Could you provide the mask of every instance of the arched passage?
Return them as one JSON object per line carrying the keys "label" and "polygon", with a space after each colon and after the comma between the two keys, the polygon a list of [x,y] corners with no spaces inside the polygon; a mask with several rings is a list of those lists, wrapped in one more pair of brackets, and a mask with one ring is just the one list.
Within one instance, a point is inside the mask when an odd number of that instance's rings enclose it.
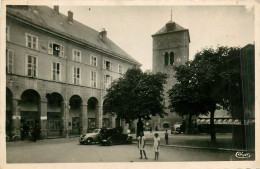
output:
{"label": "arched passage", "polygon": [[90,97],[92,98],[89,98],[87,103],[88,119],[88,132],[90,132],[94,130],[94,129],[98,127],[97,124],[98,126],[98,100],[94,97]]}
{"label": "arched passage", "polygon": [[55,92],[50,94],[49,93],[46,95],[47,101],[47,135],[50,136],[60,136],[62,135],[63,127],[63,123],[62,119],[64,110],[63,101],[63,100],[62,96],[58,93]]}
{"label": "arched passage", "polygon": [[71,135],[72,134],[79,134],[81,133],[82,125],[82,111],[81,109],[82,101],[81,97],[77,95],[74,95],[70,98],[69,103],[70,108],[69,111],[69,120],[68,127]]}
{"label": "arched passage", "polygon": [[12,117],[13,113],[12,104],[13,95],[11,91],[9,90],[11,89],[6,88],[6,136],[7,134],[10,138],[11,137],[12,129]]}
{"label": "arched passage", "polygon": [[39,122],[40,124],[40,116],[39,109],[40,95],[35,90],[29,89],[23,92],[21,96],[21,102],[20,106],[21,116],[21,126],[25,126],[26,124],[26,128],[30,129],[34,129],[37,124],[40,128]]}

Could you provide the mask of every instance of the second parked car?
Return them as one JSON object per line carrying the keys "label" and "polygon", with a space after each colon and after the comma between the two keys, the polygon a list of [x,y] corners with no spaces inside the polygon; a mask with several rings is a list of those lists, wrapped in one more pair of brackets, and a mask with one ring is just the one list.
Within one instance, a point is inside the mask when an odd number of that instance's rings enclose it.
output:
{"label": "second parked car", "polygon": [[121,128],[112,128],[110,129],[104,130],[104,132],[102,132],[101,137],[101,144],[104,145],[122,144],[131,144],[132,142],[132,136],[131,136],[127,134],[123,134],[121,130],[119,129]]}

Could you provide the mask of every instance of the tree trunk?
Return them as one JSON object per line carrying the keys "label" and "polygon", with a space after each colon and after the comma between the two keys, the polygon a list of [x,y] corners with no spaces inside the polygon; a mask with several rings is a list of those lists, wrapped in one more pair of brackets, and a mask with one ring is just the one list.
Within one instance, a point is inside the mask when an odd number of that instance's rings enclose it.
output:
{"label": "tree trunk", "polygon": [[211,143],[215,144],[216,142],[216,132],[214,122],[214,112],[216,111],[211,111],[210,114],[210,127],[211,139]]}
{"label": "tree trunk", "polygon": [[193,115],[189,114],[188,123],[187,127],[186,134],[191,134],[192,130],[191,132],[192,128],[191,130],[192,126],[192,116]]}

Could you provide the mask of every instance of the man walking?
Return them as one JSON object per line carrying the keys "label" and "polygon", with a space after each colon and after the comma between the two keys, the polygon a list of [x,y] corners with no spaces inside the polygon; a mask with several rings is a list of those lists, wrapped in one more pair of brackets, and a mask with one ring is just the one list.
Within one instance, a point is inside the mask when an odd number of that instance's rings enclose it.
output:
{"label": "man walking", "polygon": [[168,133],[166,129],[165,136],[165,145],[168,145]]}

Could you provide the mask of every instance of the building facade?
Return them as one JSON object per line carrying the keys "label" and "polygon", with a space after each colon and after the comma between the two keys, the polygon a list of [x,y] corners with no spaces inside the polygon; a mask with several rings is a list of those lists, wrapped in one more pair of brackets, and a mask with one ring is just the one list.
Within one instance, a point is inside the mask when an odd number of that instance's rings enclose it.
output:
{"label": "building facade", "polygon": [[61,14],[57,5],[53,9],[43,6],[7,6],[6,19],[6,134],[9,136],[16,135],[20,135],[20,129],[25,125],[33,129],[37,123],[40,126],[42,137],[55,136],[76,135],[90,131],[95,128],[108,127],[115,127],[121,123],[115,118],[107,114],[103,116],[102,106],[104,101],[103,99],[106,93],[106,88],[110,85],[112,81],[120,77],[131,67],[138,67],[142,66],[107,37],[107,31],[103,30],[99,32],[73,19],[73,12],[68,11],[68,16]]}
{"label": "building facade", "polygon": [[[153,41],[153,61],[152,72],[159,72],[166,73],[169,77],[164,87],[165,105],[167,108],[169,105],[169,101],[167,91],[172,88],[172,86],[176,83],[176,79],[172,77],[176,74],[174,73],[173,66],[181,65],[189,60],[189,45],[190,41],[189,30],[184,28],[171,20],[162,27],[159,31],[152,35]],[[166,122],[169,126],[173,126],[173,124],[177,123],[181,123],[181,118],[175,114],[171,113],[168,108],[166,111],[169,115],[164,118],[160,118],[156,117],[152,119],[151,124],[147,121],[146,125],[151,125],[153,128],[157,128],[161,129]]]}

